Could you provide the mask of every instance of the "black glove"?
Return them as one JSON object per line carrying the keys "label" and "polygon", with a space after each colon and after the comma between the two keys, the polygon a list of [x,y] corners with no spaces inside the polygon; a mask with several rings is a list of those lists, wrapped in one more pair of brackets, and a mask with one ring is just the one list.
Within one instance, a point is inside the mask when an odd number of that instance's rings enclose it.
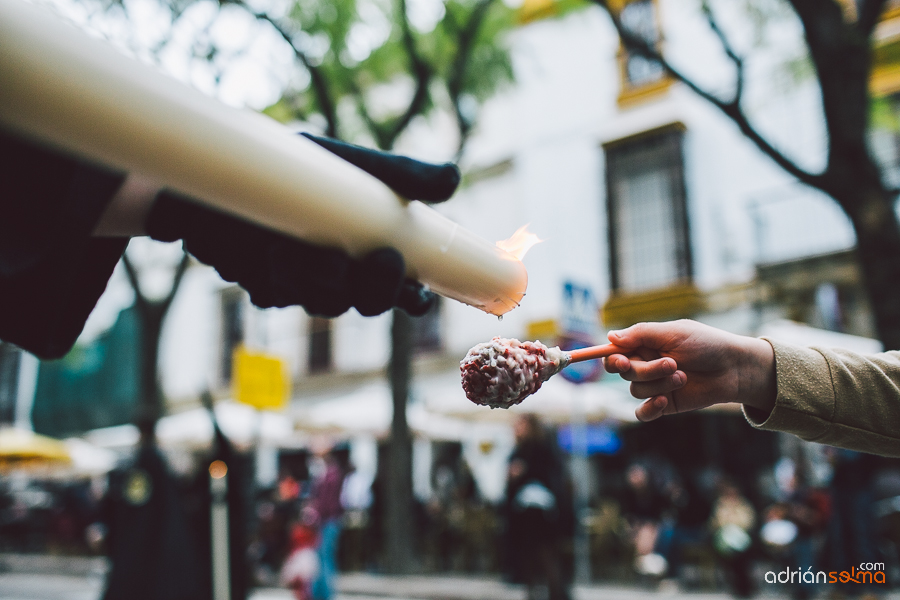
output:
{"label": "black glove", "polygon": [[[418,282],[405,278],[405,263],[400,253],[391,248],[376,249],[361,259],[353,259],[340,249],[314,245],[200,204],[173,192],[163,191],[158,196],[146,222],[147,233],[154,239],[167,242],[183,240],[185,249],[203,263],[213,266],[225,281],[236,282],[247,291],[253,304],[261,308],[301,305],[312,315],[336,317],[354,306],[362,316],[374,316],[397,306],[413,316],[423,315],[433,304],[436,298]],[[381,180],[403,197],[435,203],[449,199],[459,183],[460,173],[454,164],[435,165],[303,133],[302,135]]]}

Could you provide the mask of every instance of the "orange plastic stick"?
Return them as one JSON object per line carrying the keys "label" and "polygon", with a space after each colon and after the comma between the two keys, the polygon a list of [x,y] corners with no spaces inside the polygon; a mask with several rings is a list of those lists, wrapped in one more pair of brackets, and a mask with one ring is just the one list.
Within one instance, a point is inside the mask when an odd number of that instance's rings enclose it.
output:
{"label": "orange plastic stick", "polygon": [[596,346],[566,351],[570,358],[570,363],[578,362],[606,357],[618,353],[626,353],[627,351],[612,344]]}

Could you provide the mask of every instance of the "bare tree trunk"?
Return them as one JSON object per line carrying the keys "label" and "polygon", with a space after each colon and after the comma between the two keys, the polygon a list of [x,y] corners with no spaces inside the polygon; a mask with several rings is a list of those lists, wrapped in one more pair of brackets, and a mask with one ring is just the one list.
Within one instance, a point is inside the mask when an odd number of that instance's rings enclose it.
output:
{"label": "bare tree trunk", "polygon": [[894,212],[892,196],[877,181],[859,187],[851,202],[840,201],[842,206],[850,218],[856,232],[858,260],[865,288],[868,294],[878,336],[887,350],[900,349],[900,225]]}
{"label": "bare tree trunk", "polygon": [[141,341],[140,396],[135,418],[135,422],[141,434],[142,441],[147,442],[153,439],[156,423],[163,413],[162,394],[160,389],[158,360],[160,339],[164,320],[190,263],[190,255],[185,251],[173,274],[172,285],[167,295],[159,300],[152,300],[143,294],[139,280],[138,272],[125,254],[122,258],[122,262],[135,295],[135,304],[138,313]]}
{"label": "bare tree trunk", "polygon": [[154,432],[156,422],[162,415],[162,396],[159,385],[159,375],[158,364],[159,344],[166,307],[156,302],[137,302],[138,312],[141,350],[140,361],[140,397],[135,416],[135,422],[144,440],[149,440]]}
{"label": "bare tree trunk", "polygon": [[414,533],[412,471],[412,441],[406,415],[411,377],[412,342],[412,318],[400,309],[394,309],[391,332],[391,357],[389,367],[389,379],[392,391],[393,411],[390,440],[387,495],[385,505],[385,519],[387,538],[387,568],[389,572],[397,574],[411,573],[414,569],[413,551]]}

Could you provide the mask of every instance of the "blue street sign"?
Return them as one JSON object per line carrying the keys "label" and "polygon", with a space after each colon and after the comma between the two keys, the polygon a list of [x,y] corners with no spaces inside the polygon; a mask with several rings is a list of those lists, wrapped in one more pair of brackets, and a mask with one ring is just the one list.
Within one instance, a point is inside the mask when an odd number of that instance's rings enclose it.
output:
{"label": "blue street sign", "polygon": [[[603,369],[601,360],[590,360],[572,364],[560,371],[560,375],[569,382],[578,384],[598,381],[603,376]],[[588,347],[594,345],[593,340],[586,338],[580,339],[568,336],[563,336],[558,340],[558,344],[561,349],[565,351]]]}
{"label": "blue street sign", "polygon": [[[617,453],[622,445],[621,440],[613,428],[604,424],[589,424],[585,426],[586,449],[588,454],[600,454],[611,455]],[[558,445],[563,450],[570,453],[573,451],[573,429],[569,424],[559,428],[557,434]]]}
{"label": "blue street sign", "polygon": [[563,286],[562,328],[565,333],[570,335],[581,334],[577,337],[595,337],[599,332],[598,304],[592,290],[588,287],[582,286],[570,281],[566,281]]}
{"label": "blue street sign", "polygon": [[[563,287],[562,322],[563,333],[557,343],[562,350],[572,350],[595,345],[600,333],[598,314],[598,304],[592,290],[588,287],[579,285],[570,281],[565,281]],[[600,380],[603,372],[601,360],[592,360],[570,365],[561,371],[561,376],[568,381],[578,384]]]}

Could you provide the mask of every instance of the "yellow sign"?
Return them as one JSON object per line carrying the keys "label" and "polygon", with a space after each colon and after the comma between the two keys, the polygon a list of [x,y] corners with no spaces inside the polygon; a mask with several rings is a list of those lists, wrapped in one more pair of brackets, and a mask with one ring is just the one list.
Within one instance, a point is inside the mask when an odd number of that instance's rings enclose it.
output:
{"label": "yellow sign", "polygon": [[234,351],[233,364],[233,382],[235,399],[239,402],[261,409],[277,410],[284,408],[290,395],[290,382],[286,362],[279,358],[260,353],[254,353],[240,347]]}

